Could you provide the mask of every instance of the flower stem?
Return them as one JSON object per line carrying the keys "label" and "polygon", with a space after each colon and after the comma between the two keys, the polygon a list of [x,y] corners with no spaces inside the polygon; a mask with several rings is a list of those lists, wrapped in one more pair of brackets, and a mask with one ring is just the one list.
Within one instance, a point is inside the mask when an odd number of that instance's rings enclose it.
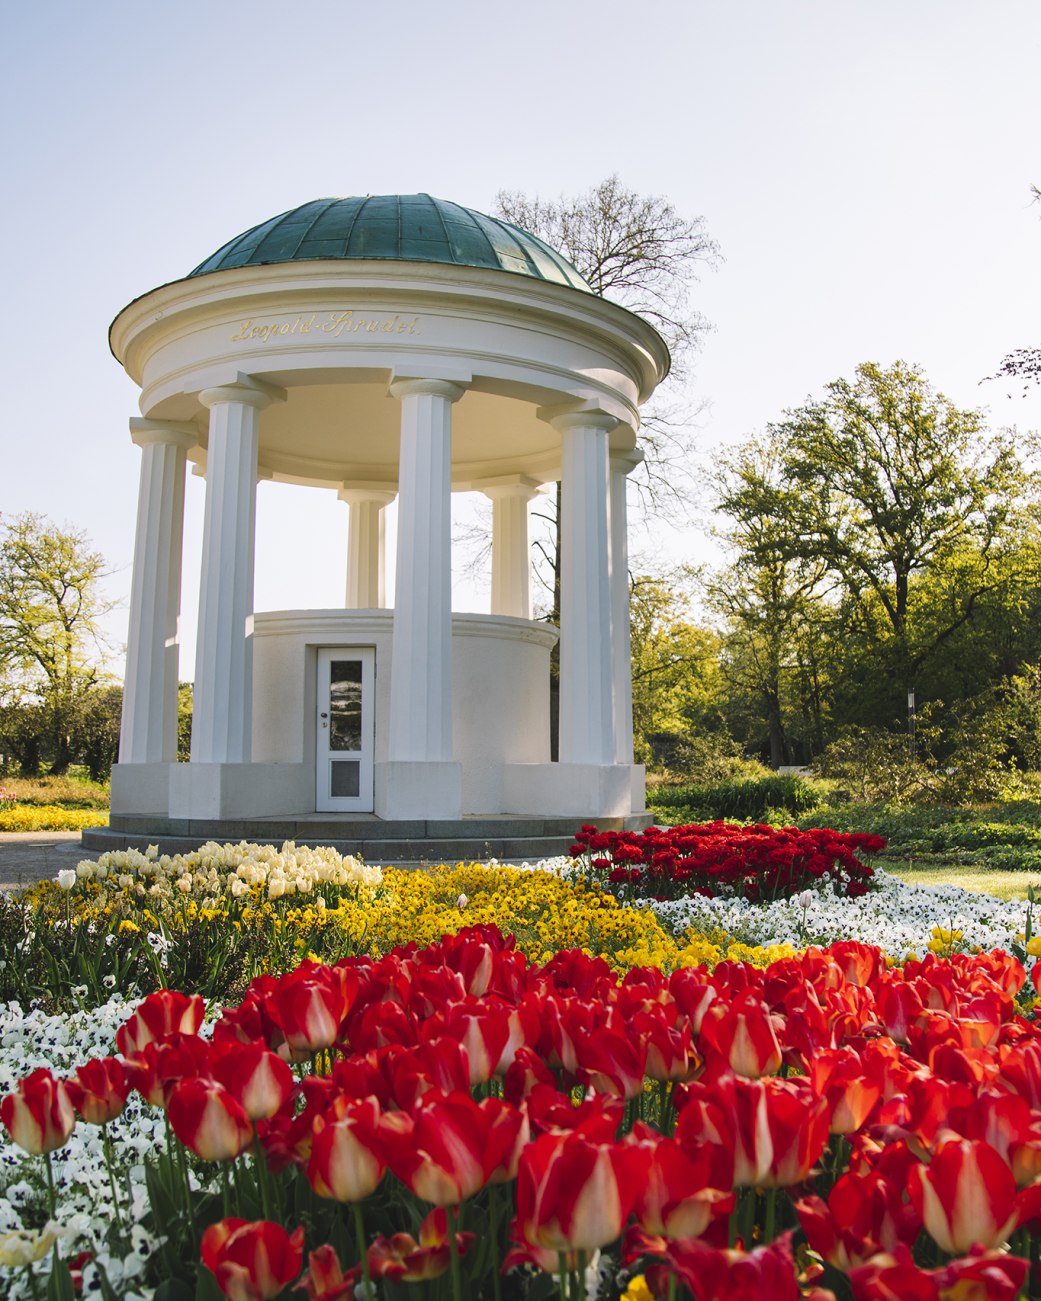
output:
{"label": "flower stem", "polygon": [[457,1207],[447,1206],[446,1211],[448,1224],[452,1290],[453,1301],[462,1301],[461,1274],[456,1236],[458,1220]]}
{"label": "flower stem", "polygon": [[767,1191],[765,1198],[765,1215],[764,1220],[763,1243],[769,1243],[773,1241],[776,1233],[776,1213],[777,1191],[774,1187]]}
{"label": "flower stem", "polygon": [[41,1294],[39,1288],[39,1284],[35,1273],[31,1265],[26,1265],[26,1272],[29,1279],[32,1295],[35,1301],[40,1301]]}
{"label": "flower stem", "polygon": [[259,1188],[264,1219],[273,1220],[271,1198],[266,1161],[254,1124],[252,1142],[252,1153],[257,1182]]}
{"label": "flower stem", "polygon": [[56,1198],[51,1159],[51,1155],[49,1151],[44,1153],[48,1199],[49,1217],[52,1221],[57,1219],[56,1208]]}
{"label": "flower stem", "polygon": [[362,1207],[360,1202],[353,1202],[352,1208],[355,1230],[356,1244],[362,1271],[364,1297],[367,1301],[371,1301],[374,1295],[371,1282],[368,1259],[367,1244],[365,1232]]}
{"label": "flower stem", "polygon": [[111,1140],[107,1123],[102,1123],[103,1149],[109,1180],[115,1218],[118,1232],[122,1239],[124,1233],[124,1228],[119,1205],[119,1199],[113,1169],[113,1160]]}
{"label": "flower stem", "polygon": [[489,1234],[492,1258],[493,1278],[493,1301],[501,1301],[501,1259],[498,1216],[499,1208],[498,1185],[492,1184],[488,1188],[489,1196]]}

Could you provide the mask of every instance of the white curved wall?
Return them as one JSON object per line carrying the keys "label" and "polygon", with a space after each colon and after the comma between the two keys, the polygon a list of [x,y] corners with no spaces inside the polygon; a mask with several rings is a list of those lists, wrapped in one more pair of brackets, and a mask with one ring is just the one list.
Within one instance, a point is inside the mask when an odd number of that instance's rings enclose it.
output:
{"label": "white curved wall", "polygon": [[[500,616],[454,615],[452,620],[453,746],[455,761],[462,765],[463,813],[496,814],[503,812],[503,768],[505,764],[544,764],[550,760],[549,656],[558,634],[554,626]],[[376,763],[386,761],[393,615],[392,610],[308,610],[257,613],[254,619],[253,763],[302,764],[315,771],[316,653],[319,647],[374,647],[376,652]]]}

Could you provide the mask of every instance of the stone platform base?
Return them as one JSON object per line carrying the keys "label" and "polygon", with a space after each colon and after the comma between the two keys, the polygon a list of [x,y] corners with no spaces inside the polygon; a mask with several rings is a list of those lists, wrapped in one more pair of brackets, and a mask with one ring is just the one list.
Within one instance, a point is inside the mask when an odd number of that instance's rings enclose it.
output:
{"label": "stone platform base", "polygon": [[507,817],[501,818],[466,817],[450,820],[386,820],[370,814],[319,814],[247,819],[186,820],[145,815],[111,814],[109,826],[83,830],[82,849],[95,853],[128,848],[143,849],[155,843],[163,854],[190,852],[208,841],[236,843],[243,840],[279,845],[288,840],[308,847],[329,846],[343,854],[359,855],[366,862],[380,865],[413,866],[494,859],[513,864],[566,854],[583,822],[595,823],[601,830],[640,830],[654,822],[651,813],[623,817],[560,818]]}

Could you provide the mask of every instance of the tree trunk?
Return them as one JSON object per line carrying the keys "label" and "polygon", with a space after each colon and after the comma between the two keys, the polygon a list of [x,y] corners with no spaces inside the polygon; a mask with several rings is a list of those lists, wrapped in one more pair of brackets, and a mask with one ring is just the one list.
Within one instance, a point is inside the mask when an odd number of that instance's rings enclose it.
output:
{"label": "tree trunk", "polygon": [[[559,637],[550,654],[550,739],[551,761],[556,762],[559,757],[559,691],[560,647]],[[556,506],[555,539],[553,566],[553,591],[550,621],[559,628],[561,607],[561,553],[562,485],[559,481],[555,486]]]}
{"label": "tree trunk", "polygon": [[778,697],[772,693],[768,693],[766,697],[769,736],[770,766],[775,769],[787,763],[788,749],[781,718],[780,706]]}

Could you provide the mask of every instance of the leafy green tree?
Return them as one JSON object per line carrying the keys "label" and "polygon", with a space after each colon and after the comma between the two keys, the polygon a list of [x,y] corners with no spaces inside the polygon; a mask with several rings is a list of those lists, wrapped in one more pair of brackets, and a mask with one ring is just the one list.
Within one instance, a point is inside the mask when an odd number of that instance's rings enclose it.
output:
{"label": "leafy green tree", "polygon": [[650,761],[667,752],[679,751],[692,736],[718,733],[723,729],[719,703],[722,685],[719,669],[719,639],[712,631],[696,625],[690,618],[689,572],[682,571],[663,577],[640,576],[633,579],[630,586],[634,734],[637,753],[641,761]]}
{"label": "leafy green tree", "polygon": [[78,699],[73,727],[72,746],[76,759],[87,767],[90,780],[100,783],[107,782],[118,753],[123,691],[119,685],[93,687]]}
{"label": "leafy green tree", "polygon": [[[962,411],[933,391],[920,370],[899,362],[886,369],[869,362],[858,367],[854,379],[829,383],[822,399],[810,401],[767,429],[779,469],[776,476],[749,483],[729,511],[744,528],[756,514],[777,523],[764,539],[749,538],[745,544],[755,561],[782,559],[822,565],[831,584],[842,637],[872,659],[875,683],[881,694],[871,705],[884,718],[899,718],[901,694],[963,625],[971,621],[980,602],[1001,584],[997,562],[1036,498],[1036,484],[1017,453],[1011,434],[989,434],[979,411]],[[934,605],[929,621],[917,617],[915,580],[925,572],[938,573],[969,552],[976,558],[972,567],[963,568],[943,610]]]}
{"label": "leafy green tree", "polygon": [[735,558],[730,566],[706,580],[705,589],[709,606],[722,621],[722,672],[730,688],[728,716],[748,749],[763,751],[774,768],[808,756],[822,746],[827,656],[822,653],[824,630],[833,617],[823,598],[829,571],[820,559],[792,553],[789,524],[776,506],[783,491],[782,467],[777,448],[765,439],[753,439],[720,461],[715,477],[716,508],[728,522],[723,534]]}
{"label": "leafy green tree", "polygon": [[39,514],[29,512],[0,521],[0,664],[6,684],[26,703],[36,701],[45,713],[51,772],[64,773],[74,758],[73,736],[80,702],[101,681],[105,649],[100,620],[112,607],[101,591],[107,568],[103,555],[91,548],[85,532],[57,526]]}

